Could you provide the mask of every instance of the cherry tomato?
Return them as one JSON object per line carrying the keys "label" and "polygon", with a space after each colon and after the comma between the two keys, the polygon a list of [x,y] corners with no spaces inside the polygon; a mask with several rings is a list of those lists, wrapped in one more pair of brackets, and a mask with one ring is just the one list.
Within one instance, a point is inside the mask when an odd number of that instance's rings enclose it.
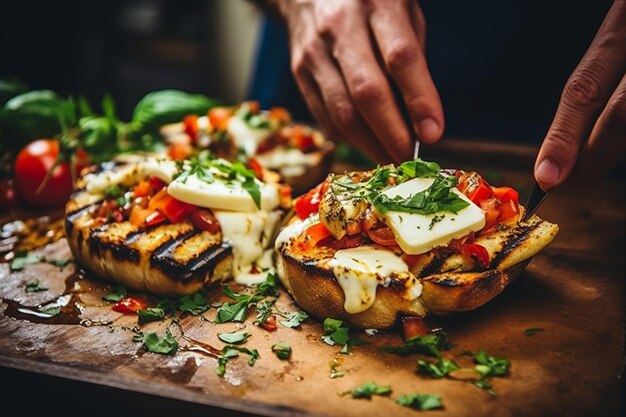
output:
{"label": "cherry tomato", "polygon": [[219,222],[210,209],[198,208],[191,212],[190,216],[190,220],[193,225],[201,229],[209,232],[213,234],[219,233],[221,230],[221,226]]}
{"label": "cherry tomato", "polygon": [[223,107],[218,107],[211,109],[208,113],[209,122],[214,129],[218,130],[223,131],[227,129],[229,119],[233,115],[233,111],[231,108]]}
{"label": "cherry tomato", "polygon": [[330,184],[330,180],[328,177],[324,182],[312,189],[304,195],[297,198],[294,202],[294,210],[300,219],[304,219],[313,214],[318,212],[320,203]]}
{"label": "cherry tomato", "polygon": [[194,210],[197,206],[183,202],[172,197],[167,193],[166,189],[162,189],[152,197],[148,205],[148,209],[154,209],[158,210],[173,223],[177,223]]}
{"label": "cherry tomato", "polygon": [[261,324],[260,323],[260,327],[269,332],[272,332],[277,330],[277,325],[276,316],[272,314],[268,317],[266,321]]}
{"label": "cherry tomato", "polygon": [[55,168],[45,187],[37,192],[48,172],[53,166],[59,155],[59,141],[48,139],[41,139],[32,142],[22,149],[17,156],[14,167],[16,188],[21,197],[29,204],[39,207],[61,207],[66,203],[72,191],[73,186],[70,168],[68,163],[64,161]]}
{"label": "cherry tomato", "polygon": [[251,158],[248,160],[248,164],[250,168],[254,173],[256,178],[260,180],[262,180],[263,176],[263,168],[259,161],[255,158]]}
{"label": "cherry tomato", "polygon": [[416,336],[424,336],[427,332],[427,327],[424,322],[422,318],[418,316],[405,316],[401,318],[401,320],[404,340],[407,340]]}
{"label": "cherry tomato", "polygon": [[461,250],[461,254],[472,259],[482,267],[487,267],[490,262],[489,254],[486,248],[480,244],[472,243],[462,245]]}
{"label": "cherry tomato", "polygon": [[368,235],[374,242],[384,246],[391,246],[396,245],[396,241],[395,236],[389,227],[383,225],[383,227],[368,229],[366,232]]}
{"label": "cherry tomato", "polygon": [[116,303],[112,308],[114,311],[129,315],[136,314],[138,310],[146,308],[147,304],[146,302],[140,299],[133,297],[127,297]]}

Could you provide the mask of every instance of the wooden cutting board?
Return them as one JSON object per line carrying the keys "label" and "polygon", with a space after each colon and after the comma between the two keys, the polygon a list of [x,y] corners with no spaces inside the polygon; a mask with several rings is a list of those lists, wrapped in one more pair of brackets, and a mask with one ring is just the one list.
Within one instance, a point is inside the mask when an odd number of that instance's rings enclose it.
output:
{"label": "wooden cutting board", "polygon": [[[164,333],[168,326],[179,339],[180,349],[172,356],[150,353],[132,340],[136,317],[117,314],[101,297],[112,287],[78,271],[74,263],[62,268],[46,263],[29,264],[23,271],[11,271],[8,263],[0,263],[0,366],[30,371],[255,414],[285,416],[347,416],[416,415],[417,411],[395,405],[394,398],[411,392],[440,394],[445,408],[431,413],[444,416],[619,415],[619,379],[624,365],[624,276],[626,241],[625,182],[616,176],[588,187],[567,186],[554,192],[538,212],[544,219],[560,224],[561,231],[553,243],[533,259],[523,274],[497,298],[477,311],[428,321],[428,325],[446,330],[454,346],[443,355],[469,366],[471,359],[462,353],[483,348],[490,354],[511,359],[510,375],[492,379],[495,397],[476,387],[469,381],[431,378],[415,373],[418,355],[402,357],[380,351],[381,346],[401,344],[398,329],[370,336],[355,330],[354,335],[370,343],[351,348],[351,355],[339,354],[340,348],[322,343],[323,326],[311,318],[296,330],[279,325],[276,332],[268,332],[253,325],[254,311],[244,323],[212,324],[215,308],[204,314],[205,319],[195,316],[182,317],[178,326],[168,321],[146,325],[140,330]],[[424,150],[424,158],[442,161],[442,165],[477,169],[495,185],[512,185],[527,195],[532,185],[531,167],[534,149],[485,144],[468,147],[452,140],[446,149]],[[257,349],[261,357],[252,368],[246,364],[246,355],[228,362],[224,378],[216,375],[217,360],[210,347],[220,349],[224,345],[215,334],[242,329],[253,334],[244,346]],[[41,320],[17,310],[39,305],[69,293],[70,303],[56,319]],[[365,400],[338,395],[369,381],[392,386],[392,395]],[[68,259],[71,255],[63,237],[32,252],[50,259]],[[40,238],[54,240],[59,220],[31,220]],[[10,231],[14,213],[0,219],[3,229],[0,250],[9,250],[17,241]],[[270,350],[275,342],[286,342],[294,349],[289,361],[279,360]],[[473,167],[453,156],[466,155],[470,152],[489,156]],[[284,312],[298,309],[284,292],[276,303]],[[37,279],[48,291],[25,293],[25,284]],[[332,379],[330,363],[334,361],[345,376]],[[220,297],[220,288],[210,291],[212,300]],[[531,335],[528,329],[543,329]]]}

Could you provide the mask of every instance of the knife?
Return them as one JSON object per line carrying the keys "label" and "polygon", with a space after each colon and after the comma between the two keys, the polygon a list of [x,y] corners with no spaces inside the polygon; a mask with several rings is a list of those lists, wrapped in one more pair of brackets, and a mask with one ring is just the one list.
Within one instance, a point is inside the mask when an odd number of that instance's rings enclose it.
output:
{"label": "knife", "polygon": [[545,191],[541,188],[537,182],[535,182],[535,185],[531,193],[525,206],[526,210],[525,215],[524,213],[523,221],[527,220],[534,213],[547,197],[549,195],[549,191]]}
{"label": "knife", "polygon": [[414,153],[413,160],[417,160],[418,158],[420,146],[420,142],[417,138],[415,141]]}

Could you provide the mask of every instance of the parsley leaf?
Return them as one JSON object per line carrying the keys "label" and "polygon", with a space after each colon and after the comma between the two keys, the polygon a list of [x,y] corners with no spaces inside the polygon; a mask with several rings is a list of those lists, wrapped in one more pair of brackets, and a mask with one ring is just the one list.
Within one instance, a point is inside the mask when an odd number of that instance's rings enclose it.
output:
{"label": "parsley leaf", "polygon": [[226,343],[233,344],[240,344],[246,342],[249,337],[251,337],[250,333],[244,332],[232,332],[228,333],[218,333],[217,336],[220,340]]}
{"label": "parsley leaf", "polygon": [[73,262],[72,261],[71,257],[70,259],[46,259],[46,262],[57,267],[61,270],[71,262]]}
{"label": "parsley leaf", "polygon": [[402,406],[413,408],[413,409],[425,411],[425,410],[438,409],[443,408],[443,406],[440,395],[434,394],[424,394],[413,393],[405,395],[396,398],[395,402]]}
{"label": "parsley leaf", "polygon": [[178,348],[178,343],[168,329],[165,336],[161,337],[156,332],[152,332],[145,334],[138,334],[132,339],[136,342],[142,342],[145,348],[149,351],[154,353],[170,355],[175,353]]}
{"label": "parsley leaf", "polygon": [[528,328],[524,330],[524,332],[525,336],[529,337],[534,335],[537,333],[543,332],[546,329],[536,327],[534,328]]}
{"label": "parsley leaf", "polygon": [[419,159],[404,162],[397,168],[399,181],[401,183],[408,179],[430,177],[436,177],[439,173],[441,169],[437,163],[424,161],[418,158]]}
{"label": "parsley leaf", "polygon": [[389,353],[392,353],[404,356],[414,353],[421,353],[439,358],[441,356],[440,351],[449,349],[450,345],[447,334],[444,332],[438,332],[421,336],[415,336],[404,341],[403,346],[389,346],[383,347],[379,350]]}
{"label": "parsley leaf", "polygon": [[250,356],[247,362],[249,366],[254,366],[256,360],[260,358],[260,355],[257,349],[250,349],[243,347],[227,345],[222,349],[222,354],[218,358],[218,366],[215,373],[219,376],[223,376],[225,374],[227,362],[231,359],[239,356],[239,352],[247,354]]}
{"label": "parsley leaf", "polygon": [[281,342],[279,342],[271,346],[271,350],[275,353],[278,358],[282,360],[287,360],[290,358],[292,350],[290,346],[288,344]]}
{"label": "parsley leaf", "polygon": [[114,289],[109,293],[103,296],[102,298],[107,301],[112,302],[118,302],[120,301],[127,296],[127,292],[125,287],[123,286],[119,286]]}
{"label": "parsley leaf", "polygon": [[124,190],[120,187],[117,185],[113,185],[108,187],[104,190],[104,195],[105,199],[116,199],[124,195]]}
{"label": "parsley leaf", "polygon": [[58,315],[60,313],[62,306],[56,304],[52,304],[52,305],[45,306],[41,306],[36,309],[40,312],[50,316],[51,317]]}
{"label": "parsley leaf", "polygon": [[346,392],[342,394],[344,395],[350,393],[353,398],[365,398],[370,399],[374,395],[379,395],[383,396],[388,395],[393,391],[389,385],[384,385],[380,386],[375,383],[371,381],[370,382]]}
{"label": "parsley leaf", "polygon": [[427,374],[434,378],[442,378],[447,375],[451,372],[461,369],[457,363],[453,360],[447,360],[442,358],[438,358],[436,362],[429,362],[422,360],[418,360],[418,372]]}
{"label": "parsley leaf", "polygon": [[274,273],[268,273],[266,280],[256,285],[256,290],[259,295],[279,297],[278,286],[279,284],[277,275]]}
{"label": "parsley leaf", "polygon": [[193,294],[181,297],[178,301],[178,310],[183,313],[189,313],[193,315],[198,315],[203,313],[209,309],[207,304],[208,300],[208,296],[204,292],[200,291]]}
{"label": "parsley leaf", "polygon": [[163,320],[165,316],[165,312],[162,308],[156,307],[144,309],[140,309],[137,311],[138,317],[138,323],[141,325],[151,322],[156,321]]}
{"label": "parsley leaf", "polygon": [[13,271],[20,271],[24,269],[27,265],[39,263],[43,261],[44,257],[37,255],[33,255],[26,251],[15,251],[14,257],[10,265],[10,269]]}
{"label": "parsley leaf", "polygon": [[48,290],[48,288],[40,284],[40,281],[37,279],[33,281],[30,281],[25,287],[25,292],[29,293],[36,292],[40,292]]}
{"label": "parsley leaf", "polygon": [[502,376],[507,375],[511,360],[488,355],[483,349],[479,349],[473,358],[473,359],[476,364],[476,371],[480,374],[482,378],[489,376]]}
{"label": "parsley leaf", "polygon": [[354,338],[350,338],[349,335],[350,328],[343,325],[343,321],[330,318],[326,318],[324,321],[324,326],[325,334],[322,338],[322,341],[331,346],[336,344],[343,345],[343,347],[340,353],[347,354],[349,353],[349,347],[368,343],[360,339]]}
{"label": "parsley leaf", "polygon": [[257,305],[257,315],[256,320],[252,323],[258,326],[263,325],[270,317],[272,313],[272,308],[276,302],[276,298],[271,300],[265,301]]}
{"label": "parsley leaf", "polygon": [[291,313],[290,313],[285,316],[286,320],[280,321],[280,323],[286,327],[293,328],[300,326],[301,323],[308,318],[308,314],[303,311],[296,311]]}
{"label": "parsley leaf", "polygon": [[215,319],[215,323],[223,323],[232,321],[241,322],[245,319],[250,305],[259,301],[264,297],[261,295],[253,295],[234,293],[231,288],[225,285],[222,287],[225,295],[237,301],[233,303],[225,303],[220,306],[217,311],[217,315]]}

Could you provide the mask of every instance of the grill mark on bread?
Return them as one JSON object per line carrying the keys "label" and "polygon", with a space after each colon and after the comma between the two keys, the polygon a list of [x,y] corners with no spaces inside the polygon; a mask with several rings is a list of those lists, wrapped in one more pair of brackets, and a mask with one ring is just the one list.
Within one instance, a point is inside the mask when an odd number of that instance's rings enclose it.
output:
{"label": "grill mark on bread", "polygon": [[521,223],[509,233],[502,246],[502,249],[496,254],[487,269],[495,269],[504,259],[509,254],[529,237],[532,231],[539,227],[541,223],[536,221],[531,223]]}
{"label": "grill mark on bread", "polygon": [[111,232],[111,224],[106,224],[90,230],[88,241],[88,243],[92,253],[102,256],[105,251],[110,251],[114,258],[121,261],[128,261],[132,263],[139,263],[141,258],[141,254],[139,250],[130,247],[124,244],[128,235],[136,231],[131,229],[126,235],[122,235],[118,237],[113,236]]}
{"label": "grill mark on bread", "polygon": [[73,211],[66,215],[65,220],[65,226],[67,235],[71,234],[73,230],[75,221],[86,214],[89,210],[94,209],[102,203],[101,201],[79,208]]}

